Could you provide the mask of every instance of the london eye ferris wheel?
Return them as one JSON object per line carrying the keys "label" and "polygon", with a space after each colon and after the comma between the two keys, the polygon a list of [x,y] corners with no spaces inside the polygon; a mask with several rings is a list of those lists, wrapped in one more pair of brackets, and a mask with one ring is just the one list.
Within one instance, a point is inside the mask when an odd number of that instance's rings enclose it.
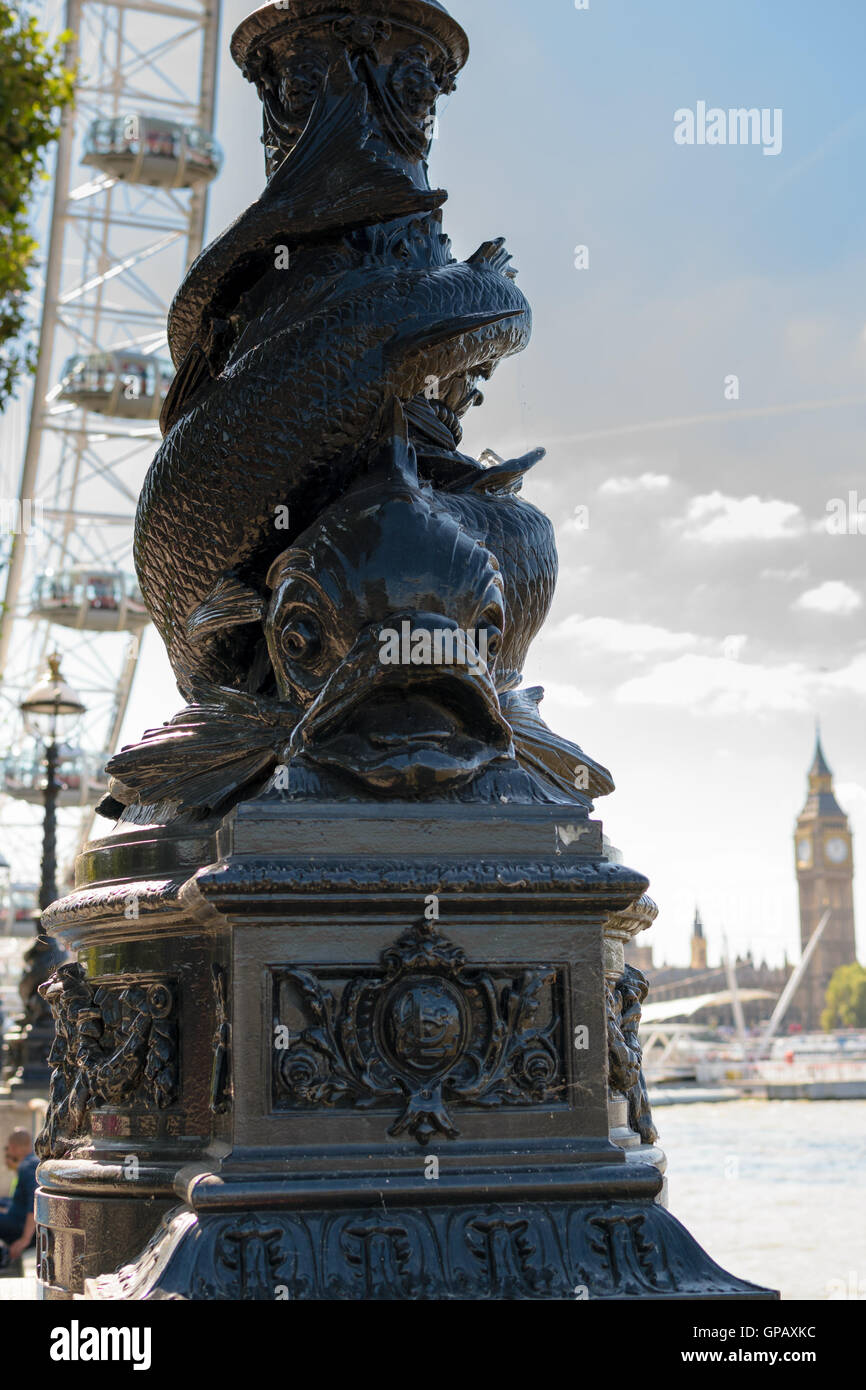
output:
{"label": "london eye ferris wheel", "polygon": [[38,325],[38,366],[32,381],[0,420],[0,517],[3,601],[0,610],[0,839],[15,882],[38,880],[40,807],[45,774],[40,748],[30,738],[18,707],[52,650],[60,652],[65,678],[78,690],[88,710],[57,765],[61,874],[69,875],[76,850],[89,837],[104,784],[103,764],[119,741],[149,620],[133,573],[132,542],[136,498],[159,437],[158,415],[173,372],[166,348],[165,323],[172,292],[202,246],[209,186],[220,170],[221,154],[213,135],[220,0],[66,0],[62,5],[47,0],[40,17],[43,27],[56,34],[68,30],[67,61],[77,69],[75,106],[63,120],[52,181],[33,216],[41,249],[32,318]]}

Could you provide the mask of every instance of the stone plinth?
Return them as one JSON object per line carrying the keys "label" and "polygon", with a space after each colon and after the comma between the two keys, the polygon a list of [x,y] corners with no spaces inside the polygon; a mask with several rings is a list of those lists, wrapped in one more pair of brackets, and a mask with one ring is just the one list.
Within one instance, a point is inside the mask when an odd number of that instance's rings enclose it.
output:
{"label": "stone plinth", "polygon": [[[79,863],[79,888],[52,911],[53,931],[86,967],[86,976],[66,965],[50,988],[65,1058],[77,1036],[78,1073],[57,1071],[40,1175],[41,1278],[45,1297],[65,1298],[85,1290],[99,1298],[370,1299],[756,1298],[773,1296],[720,1271],[661,1205],[663,1155],[637,1131],[624,1143],[631,1102],[612,1112],[609,1084],[629,1053],[630,997],[611,974],[611,920],[640,900],[647,886],[641,875],[604,859],[600,824],[556,807],[292,803],[275,798],[246,802],[224,820],[172,829],[127,827],[88,848]],[[76,1126],[63,1097],[76,1081],[86,1102]]]}

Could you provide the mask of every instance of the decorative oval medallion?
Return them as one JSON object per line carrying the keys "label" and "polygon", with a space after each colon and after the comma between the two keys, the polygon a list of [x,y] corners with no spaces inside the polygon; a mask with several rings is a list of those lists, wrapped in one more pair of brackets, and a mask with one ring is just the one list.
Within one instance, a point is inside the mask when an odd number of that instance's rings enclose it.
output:
{"label": "decorative oval medallion", "polygon": [[445,980],[434,976],[421,976],[403,980],[387,993],[383,1001],[381,1014],[383,1035],[388,1049],[399,1066],[431,1076],[444,1072],[452,1066],[466,1046],[468,1020],[464,1001],[459,991]]}

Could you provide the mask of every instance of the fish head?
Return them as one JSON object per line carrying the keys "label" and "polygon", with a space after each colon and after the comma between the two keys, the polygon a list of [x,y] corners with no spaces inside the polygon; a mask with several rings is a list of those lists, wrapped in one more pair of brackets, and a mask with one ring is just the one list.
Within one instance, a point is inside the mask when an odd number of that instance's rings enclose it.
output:
{"label": "fish head", "polygon": [[511,730],[500,709],[494,675],[506,620],[502,579],[496,558],[447,512],[437,507],[435,492],[408,483],[383,487],[375,482],[348,493],[273,563],[267,580],[272,592],[265,631],[280,696],[304,710],[292,738],[290,755],[348,773],[379,794],[398,796],[430,793],[471,779],[494,760],[513,756]]}

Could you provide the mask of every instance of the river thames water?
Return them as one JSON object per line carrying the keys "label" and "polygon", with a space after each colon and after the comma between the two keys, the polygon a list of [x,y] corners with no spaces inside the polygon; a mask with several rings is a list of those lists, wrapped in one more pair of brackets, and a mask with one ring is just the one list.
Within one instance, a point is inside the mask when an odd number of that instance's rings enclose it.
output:
{"label": "river thames water", "polygon": [[669,1207],[717,1263],[744,1279],[780,1290],[784,1299],[866,1299],[866,1101],[786,1102],[736,1101],[723,1103],[665,1106],[654,1112],[661,1145],[668,1155]]}

